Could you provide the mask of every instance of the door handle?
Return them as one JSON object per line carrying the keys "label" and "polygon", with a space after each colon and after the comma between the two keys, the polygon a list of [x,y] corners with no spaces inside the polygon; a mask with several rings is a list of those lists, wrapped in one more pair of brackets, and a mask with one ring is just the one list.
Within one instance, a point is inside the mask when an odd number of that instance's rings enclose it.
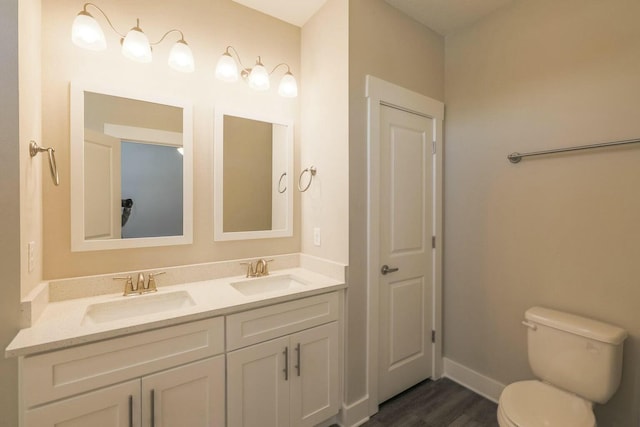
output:
{"label": "door handle", "polygon": [[383,265],[381,269],[381,273],[384,275],[395,272],[399,270],[399,268],[390,268],[387,264]]}

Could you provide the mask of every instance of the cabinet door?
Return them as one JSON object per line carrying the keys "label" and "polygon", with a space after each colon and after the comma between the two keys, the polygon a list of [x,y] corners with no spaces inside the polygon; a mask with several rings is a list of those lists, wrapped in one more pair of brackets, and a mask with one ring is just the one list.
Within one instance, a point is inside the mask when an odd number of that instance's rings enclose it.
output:
{"label": "cabinet door", "polygon": [[291,362],[292,369],[291,384],[291,427],[306,426],[313,426],[325,420],[338,413],[339,409],[339,368],[338,325],[336,321],[328,324],[307,330],[291,335],[290,342],[294,350]]}
{"label": "cabinet door", "polygon": [[292,374],[287,365],[291,355],[288,336],[247,347],[227,354],[227,405],[228,427],[289,427],[289,380]]}
{"label": "cabinet door", "polygon": [[225,423],[225,399],[224,395],[225,373],[224,356],[218,356],[148,376],[142,378],[142,412],[143,426],[162,427],[223,427]]}
{"label": "cabinet door", "polygon": [[24,427],[136,427],[140,426],[140,380],[134,380],[122,384],[83,394],[57,402],[26,411],[24,422]]}

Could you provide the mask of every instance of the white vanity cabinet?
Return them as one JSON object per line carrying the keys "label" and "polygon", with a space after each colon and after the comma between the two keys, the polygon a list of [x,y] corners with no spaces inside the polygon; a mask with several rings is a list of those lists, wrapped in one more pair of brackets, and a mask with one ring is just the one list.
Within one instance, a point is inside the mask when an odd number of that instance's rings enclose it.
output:
{"label": "white vanity cabinet", "polygon": [[227,317],[227,414],[229,427],[282,427],[313,426],[338,414],[340,397],[339,334],[338,318],[339,308],[339,294],[334,292],[235,314]]}
{"label": "white vanity cabinet", "polygon": [[139,416],[140,412],[139,405],[134,406],[134,402],[139,402],[140,388],[139,379],[114,386],[83,394],[54,403],[53,403],[25,411],[24,426],[53,427],[82,427],[86,426],[97,427],[120,427],[139,426]]}
{"label": "white vanity cabinet", "polygon": [[225,423],[225,404],[224,319],[213,318],[126,336],[51,352],[25,357],[21,362],[22,382],[22,404],[25,409],[23,424],[27,427],[124,426],[163,427],[210,426],[223,427]]}

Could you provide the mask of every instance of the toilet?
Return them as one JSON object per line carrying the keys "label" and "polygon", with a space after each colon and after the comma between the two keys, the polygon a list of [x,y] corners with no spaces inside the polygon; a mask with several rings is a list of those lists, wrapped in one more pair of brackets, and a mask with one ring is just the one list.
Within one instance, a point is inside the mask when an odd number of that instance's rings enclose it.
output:
{"label": "toilet", "polygon": [[528,329],[528,354],[530,367],[538,379],[515,382],[505,387],[500,397],[497,414],[499,427],[595,427],[596,423],[592,403],[606,403],[617,390],[621,378],[623,343],[628,334],[624,329],[598,321],[542,307],[533,307],[526,311],[523,323]]}

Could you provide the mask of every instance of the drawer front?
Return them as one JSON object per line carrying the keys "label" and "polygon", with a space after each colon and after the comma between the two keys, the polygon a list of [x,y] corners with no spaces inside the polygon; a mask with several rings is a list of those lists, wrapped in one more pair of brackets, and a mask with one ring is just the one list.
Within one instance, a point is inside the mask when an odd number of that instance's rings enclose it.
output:
{"label": "drawer front", "polygon": [[227,351],[229,351],[295,332],[332,321],[337,320],[339,316],[339,301],[337,292],[325,294],[311,297],[239,313],[227,316]]}
{"label": "drawer front", "polygon": [[25,357],[22,363],[23,395],[26,407],[30,407],[154,372],[224,352],[224,318],[218,317],[102,341],[43,354]]}

